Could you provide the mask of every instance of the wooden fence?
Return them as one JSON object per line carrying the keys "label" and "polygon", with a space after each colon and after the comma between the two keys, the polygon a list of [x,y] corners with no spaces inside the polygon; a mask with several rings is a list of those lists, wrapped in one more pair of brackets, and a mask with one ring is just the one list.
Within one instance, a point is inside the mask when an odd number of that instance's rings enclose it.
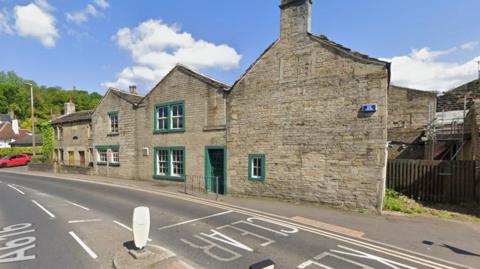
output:
{"label": "wooden fence", "polygon": [[480,187],[477,168],[480,164],[475,161],[439,161],[417,160],[389,160],[387,168],[387,188],[393,189],[419,201],[446,203],[456,204],[461,203],[480,202]]}

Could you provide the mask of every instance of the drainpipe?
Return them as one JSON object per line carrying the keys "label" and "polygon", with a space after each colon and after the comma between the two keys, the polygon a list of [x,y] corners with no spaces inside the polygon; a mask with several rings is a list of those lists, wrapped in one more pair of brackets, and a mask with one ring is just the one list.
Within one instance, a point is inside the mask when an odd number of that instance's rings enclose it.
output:
{"label": "drainpipe", "polygon": [[388,163],[388,148],[391,141],[387,141],[385,145],[385,152],[384,156],[385,156],[383,169],[382,170],[382,180],[380,186],[380,190],[378,194],[377,201],[378,199],[377,206],[377,210],[379,215],[381,215],[383,210],[384,199],[385,195],[386,185],[387,167]]}

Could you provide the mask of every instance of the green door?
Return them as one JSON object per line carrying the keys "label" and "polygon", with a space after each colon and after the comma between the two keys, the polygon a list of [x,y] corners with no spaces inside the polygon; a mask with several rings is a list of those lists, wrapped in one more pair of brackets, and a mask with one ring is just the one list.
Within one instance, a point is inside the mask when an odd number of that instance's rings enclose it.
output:
{"label": "green door", "polygon": [[218,177],[219,184],[218,189],[219,194],[224,194],[225,192],[225,150],[222,148],[207,148],[206,153],[206,186],[207,191],[215,193],[217,189],[216,186],[216,178]]}

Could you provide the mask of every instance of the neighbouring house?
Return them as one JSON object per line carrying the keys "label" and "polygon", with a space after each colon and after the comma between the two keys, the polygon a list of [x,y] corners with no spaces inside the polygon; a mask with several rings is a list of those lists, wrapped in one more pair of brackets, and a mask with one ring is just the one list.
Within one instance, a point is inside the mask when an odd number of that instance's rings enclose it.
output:
{"label": "neighbouring house", "polygon": [[[32,147],[33,145],[33,136],[29,131],[28,135],[25,135],[11,143],[11,147]],[[43,144],[43,139],[42,135],[38,134],[36,134],[35,137],[35,143],[36,147],[44,145]]]}
{"label": "neighbouring house", "polygon": [[[139,106],[143,97],[137,94],[135,86],[131,86],[128,93],[116,89],[110,88],[105,95],[92,114],[93,134],[93,143],[96,154],[94,165],[94,170],[97,175],[124,178],[138,179],[139,171],[137,161],[140,158],[137,151],[137,143],[139,142],[137,138],[137,115]],[[139,120],[145,120],[145,119],[139,116]]]}
{"label": "neighbouring house", "polygon": [[478,123],[477,119],[480,112],[480,79],[476,79],[446,92],[442,95],[438,97],[436,118],[432,125],[428,138],[429,146],[429,150],[431,153],[430,159],[441,160],[477,160],[477,152]]}
{"label": "neighbouring house", "polygon": [[8,114],[0,114],[0,124],[3,123],[12,123],[12,117]]}
{"label": "neighbouring house", "polygon": [[76,112],[74,103],[71,101],[64,104],[64,114],[52,120],[51,124],[54,129],[55,135],[55,143],[54,156],[55,160],[59,165],[70,166],[87,167],[94,161],[92,124],[91,121],[93,111],[89,110]]}
{"label": "neighbouring house", "polygon": [[227,187],[226,175],[227,163],[227,154],[225,134],[226,122],[226,96],[225,91],[229,86],[194,71],[182,65],[177,65],[146,95],[141,104],[137,118],[137,136],[138,146],[136,158],[138,162],[137,176],[143,179],[151,179],[177,181],[186,181],[204,186],[210,191],[215,192],[215,178],[219,176],[219,192],[224,193]]}
{"label": "neighbouring house", "polygon": [[12,143],[19,140],[26,139],[31,136],[31,132],[24,129],[20,129],[18,124],[18,120],[14,119],[13,121],[7,114],[8,118],[4,117],[0,117],[0,148],[8,148],[12,147]]}
{"label": "neighbouring house", "polygon": [[391,85],[388,94],[388,123],[389,159],[425,159],[427,156],[427,149],[425,139],[425,132],[429,123],[435,118],[437,94],[433,92],[424,91]]}
{"label": "neighbouring house", "polygon": [[230,89],[227,102],[228,187],[230,192],[235,193],[312,201],[350,208],[363,208],[369,210],[381,210],[385,185],[387,128],[387,96],[390,74],[390,64],[353,51],[322,36],[311,35],[311,0],[281,0],[281,35]]}

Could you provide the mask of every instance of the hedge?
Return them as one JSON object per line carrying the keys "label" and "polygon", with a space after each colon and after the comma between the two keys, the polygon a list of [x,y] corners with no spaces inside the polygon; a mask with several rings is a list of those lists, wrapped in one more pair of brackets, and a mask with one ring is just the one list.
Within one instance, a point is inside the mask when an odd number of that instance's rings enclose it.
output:
{"label": "hedge", "polygon": [[[5,155],[10,155],[20,153],[28,154],[32,154],[32,147],[14,147],[10,148],[0,148],[0,157],[7,156]],[[39,154],[43,154],[43,150],[42,147],[38,146],[40,147],[36,147],[36,153]]]}

